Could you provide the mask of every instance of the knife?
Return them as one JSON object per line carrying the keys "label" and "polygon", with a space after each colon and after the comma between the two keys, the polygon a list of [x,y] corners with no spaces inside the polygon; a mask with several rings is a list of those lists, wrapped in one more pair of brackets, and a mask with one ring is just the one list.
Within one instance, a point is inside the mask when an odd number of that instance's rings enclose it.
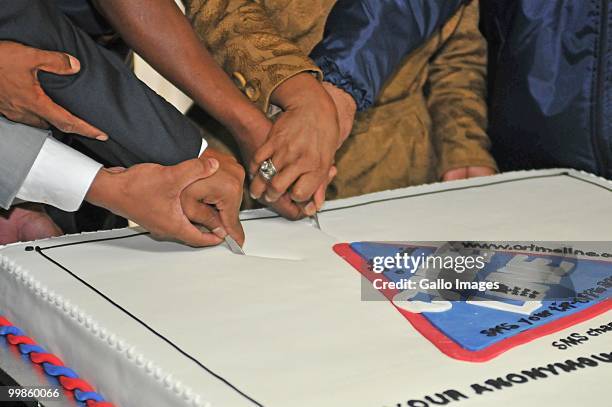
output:
{"label": "knife", "polygon": [[[312,225],[319,230],[321,230],[321,227],[318,216],[318,211],[313,215],[308,217],[311,221]],[[296,205],[302,209],[302,212],[308,203],[309,202],[304,202],[300,203],[300,202],[293,201]]]}
{"label": "knife", "polygon": [[240,255],[245,255],[245,252],[235,240],[236,239],[232,238],[229,234],[224,238],[225,242],[228,246],[232,253]]}
{"label": "knife", "polygon": [[[223,239],[232,253],[240,255],[245,255],[244,251],[236,241],[236,240],[229,235],[225,235],[227,236]],[[209,229],[202,225],[196,225],[197,228],[201,231],[205,233],[210,233],[211,231]]]}
{"label": "knife", "polygon": [[318,230],[321,230],[321,227],[318,216],[318,212],[317,212],[312,216],[310,218],[314,225]]}

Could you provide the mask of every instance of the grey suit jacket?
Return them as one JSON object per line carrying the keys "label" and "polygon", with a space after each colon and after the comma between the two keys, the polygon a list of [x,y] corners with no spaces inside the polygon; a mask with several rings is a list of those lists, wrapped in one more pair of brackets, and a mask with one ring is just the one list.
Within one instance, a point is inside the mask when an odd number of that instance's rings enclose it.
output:
{"label": "grey suit jacket", "polygon": [[11,122],[0,116],[0,207],[8,209],[13,201],[41,149],[44,142],[49,132],[23,125]]}

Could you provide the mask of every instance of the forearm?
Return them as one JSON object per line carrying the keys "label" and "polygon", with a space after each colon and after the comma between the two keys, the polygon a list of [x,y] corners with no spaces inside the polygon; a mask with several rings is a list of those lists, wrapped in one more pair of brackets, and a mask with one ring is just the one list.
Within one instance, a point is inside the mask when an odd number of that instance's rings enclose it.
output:
{"label": "forearm", "polygon": [[196,101],[199,105],[226,127],[238,138],[244,137],[260,127],[265,127],[266,117],[243,96],[201,43],[186,18],[172,0],[97,0],[96,5],[130,46],[163,75]]}
{"label": "forearm", "polygon": [[239,87],[260,110],[268,113],[271,94],[282,84],[302,72],[316,73],[320,80],[322,76],[319,69],[300,48],[280,34],[265,6],[261,3],[250,0],[183,0],[189,18],[193,27],[200,39],[218,63],[236,82]]}

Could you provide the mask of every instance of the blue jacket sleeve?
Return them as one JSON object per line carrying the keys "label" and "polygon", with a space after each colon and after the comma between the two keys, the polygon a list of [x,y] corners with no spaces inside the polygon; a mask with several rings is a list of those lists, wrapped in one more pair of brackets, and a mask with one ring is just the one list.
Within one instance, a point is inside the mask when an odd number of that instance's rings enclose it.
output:
{"label": "blue jacket sleeve", "polygon": [[323,40],[312,50],[311,57],[323,71],[326,80],[343,89],[353,96],[359,110],[364,110],[373,104],[386,81],[396,70],[407,55],[424,43],[433,33],[447,22],[461,5],[470,0],[338,0],[327,20]]}

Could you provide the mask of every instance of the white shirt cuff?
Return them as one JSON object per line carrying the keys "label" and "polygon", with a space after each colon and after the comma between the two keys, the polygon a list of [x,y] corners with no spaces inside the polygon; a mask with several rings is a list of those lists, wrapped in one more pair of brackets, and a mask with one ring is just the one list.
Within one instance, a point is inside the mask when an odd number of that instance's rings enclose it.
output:
{"label": "white shirt cuff", "polygon": [[49,136],[45,141],[42,148],[19,191],[16,197],[24,201],[36,202],[48,204],[69,212],[76,211],[81,205],[95,177],[102,166],[94,160],[58,141]]}
{"label": "white shirt cuff", "polygon": [[207,147],[207,141],[204,139],[202,139],[202,143],[200,151],[198,157],[199,158],[203,153],[205,151]]}

